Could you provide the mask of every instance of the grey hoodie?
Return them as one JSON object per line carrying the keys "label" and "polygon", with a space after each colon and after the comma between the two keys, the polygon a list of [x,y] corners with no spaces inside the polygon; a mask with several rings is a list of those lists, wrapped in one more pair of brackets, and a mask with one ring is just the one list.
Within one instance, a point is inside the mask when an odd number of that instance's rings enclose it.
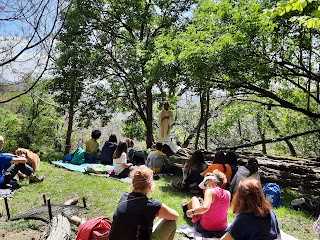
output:
{"label": "grey hoodie", "polygon": [[260,175],[258,171],[250,175],[250,171],[245,167],[247,166],[240,166],[238,169],[237,173],[235,175],[230,184],[231,189],[231,193],[234,195],[238,187],[240,181],[245,178],[249,177],[249,176],[254,178],[257,179],[260,183]]}

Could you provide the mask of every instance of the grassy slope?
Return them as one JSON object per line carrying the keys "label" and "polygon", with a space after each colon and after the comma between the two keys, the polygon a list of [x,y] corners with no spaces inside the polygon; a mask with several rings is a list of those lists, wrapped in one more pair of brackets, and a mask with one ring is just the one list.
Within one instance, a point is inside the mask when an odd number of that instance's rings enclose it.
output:
{"label": "grassy slope", "polygon": [[[16,215],[43,203],[42,195],[46,194],[47,198],[51,198],[51,203],[56,204],[61,204],[76,194],[80,197],[86,197],[88,209],[78,215],[87,219],[103,215],[112,219],[112,214],[122,193],[131,190],[130,184],[123,183],[117,180],[85,175],[81,173],[68,171],[43,162],[39,174],[46,176],[45,182],[29,185],[26,180],[21,183],[21,187],[9,201],[10,210],[12,216]],[[313,233],[312,226],[315,219],[303,213],[294,211],[290,209],[290,201],[296,197],[293,192],[285,191],[283,196],[285,199],[285,206],[275,210],[282,230],[300,239],[316,239],[316,235]],[[182,199],[191,197],[190,194],[178,192],[171,187],[171,182],[175,180],[175,177],[166,177],[155,182],[157,186],[152,197],[165,203],[178,211],[181,216],[178,221],[178,225],[191,222],[183,217],[180,205]],[[31,228],[35,229],[43,227],[43,224],[38,221],[29,221],[5,222],[6,218],[6,214],[3,201],[1,201],[0,208],[0,229],[6,229],[6,231],[19,231]],[[234,218],[233,214],[229,210],[229,222]],[[77,231],[74,227],[72,231]]]}

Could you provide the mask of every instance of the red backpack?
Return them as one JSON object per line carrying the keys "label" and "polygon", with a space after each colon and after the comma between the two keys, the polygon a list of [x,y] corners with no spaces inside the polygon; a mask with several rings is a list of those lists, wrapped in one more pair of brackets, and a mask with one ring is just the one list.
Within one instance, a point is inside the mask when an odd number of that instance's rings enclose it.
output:
{"label": "red backpack", "polygon": [[112,222],[107,218],[102,216],[100,217],[94,218],[87,221],[79,226],[76,240],[109,240],[109,233],[111,228]]}

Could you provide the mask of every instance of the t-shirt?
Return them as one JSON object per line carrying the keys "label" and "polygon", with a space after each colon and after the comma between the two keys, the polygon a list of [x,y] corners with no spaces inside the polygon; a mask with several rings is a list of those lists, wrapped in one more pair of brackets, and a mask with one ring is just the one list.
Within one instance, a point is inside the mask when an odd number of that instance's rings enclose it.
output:
{"label": "t-shirt", "polygon": [[[208,173],[212,173],[213,171],[217,169],[218,170],[225,174],[227,179],[227,183],[230,183],[231,180],[232,170],[229,164],[225,164],[226,168],[226,171],[224,171],[224,167],[223,164],[220,164],[216,163],[211,165],[201,174],[204,176]],[[228,184],[223,184],[222,187],[223,188],[225,189],[227,185]]]}
{"label": "t-shirt", "polygon": [[120,200],[117,208],[113,216],[113,220],[111,229],[109,237],[110,240],[149,240],[152,232],[153,222],[154,219],[158,214],[161,207],[162,203],[154,199],[148,197],[140,193],[131,192],[123,194]]}
{"label": "t-shirt", "polygon": [[94,139],[92,138],[85,143],[86,149],[85,148],[86,152],[92,153],[97,159],[98,153],[99,145],[97,141]]}
{"label": "t-shirt", "polygon": [[4,183],[4,175],[6,167],[6,166],[10,165],[10,163],[13,158],[14,157],[3,154],[0,153],[0,185]]}
{"label": "t-shirt", "polygon": [[112,165],[113,163],[113,157],[112,157],[117,147],[117,143],[113,143],[113,142],[106,141],[101,151],[100,159],[101,163],[101,164],[105,164]]}
{"label": "t-shirt", "polygon": [[119,158],[113,159],[114,169],[115,174],[117,175],[121,173],[125,168],[121,165],[127,163],[127,157],[126,153],[123,152]]}
{"label": "t-shirt", "polygon": [[245,213],[239,214],[227,229],[227,232],[236,240],[274,240],[278,239],[278,234],[280,231],[276,217],[276,216],[272,210],[267,216],[263,217],[258,217],[250,213]]}
{"label": "t-shirt", "polygon": [[200,219],[200,223],[202,227],[208,231],[220,231],[225,230],[228,224],[227,217],[228,210],[230,205],[230,193],[226,190],[216,187],[215,189],[214,187],[215,193],[215,199],[213,203],[211,204],[210,208],[207,212],[192,219],[192,222],[196,222]]}
{"label": "t-shirt", "polygon": [[167,158],[166,154],[158,150],[150,152],[148,156],[146,161],[146,165],[156,173],[157,173],[161,172],[164,166],[169,166],[170,164]]}

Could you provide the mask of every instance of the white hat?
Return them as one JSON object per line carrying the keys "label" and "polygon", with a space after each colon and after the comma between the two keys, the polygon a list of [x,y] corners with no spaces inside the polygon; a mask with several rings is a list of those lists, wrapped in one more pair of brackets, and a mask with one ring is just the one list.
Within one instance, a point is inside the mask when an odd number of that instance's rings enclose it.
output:
{"label": "white hat", "polygon": [[198,186],[200,187],[198,188],[205,189],[205,186],[204,185],[206,181],[211,179],[212,180],[216,183],[220,181],[219,180],[217,176],[215,175],[209,175],[211,176],[206,176],[203,180]]}

